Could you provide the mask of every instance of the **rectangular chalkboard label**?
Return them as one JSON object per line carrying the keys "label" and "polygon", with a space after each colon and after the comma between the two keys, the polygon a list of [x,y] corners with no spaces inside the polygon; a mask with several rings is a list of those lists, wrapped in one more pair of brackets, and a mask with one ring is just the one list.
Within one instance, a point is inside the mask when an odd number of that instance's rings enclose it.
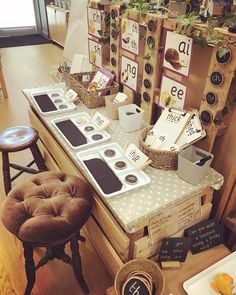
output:
{"label": "rectangular chalkboard label", "polygon": [[161,247],[159,255],[159,260],[160,262],[169,261],[175,261],[184,262],[186,258],[189,248],[190,250],[192,239],[188,237],[171,237],[169,238],[164,238],[162,241]]}
{"label": "rectangular chalkboard label", "polygon": [[218,220],[214,219],[210,219],[212,220],[207,220],[190,227],[185,230],[186,236],[192,238],[192,243],[191,250],[193,254],[209,249],[218,245],[224,242],[223,237],[222,229],[220,225]]}

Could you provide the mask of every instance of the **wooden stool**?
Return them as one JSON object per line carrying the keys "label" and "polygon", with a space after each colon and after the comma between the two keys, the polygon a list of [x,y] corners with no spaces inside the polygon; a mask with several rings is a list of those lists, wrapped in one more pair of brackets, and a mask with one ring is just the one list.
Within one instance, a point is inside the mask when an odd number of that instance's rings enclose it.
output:
{"label": "wooden stool", "polygon": [[[0,132],[0,150],[2,153],[2,166],[3,170],[4,186],[6,194],[10,193],[11,187],[11,183],[19,176],[24,172],[35,174],[39,172],[46,171],[47,169],[42,156],[38,147],[36,143],[38,139],[39,135],[37,131],[33,128],[26,126],[16,126],[18,127],[13,127],[5,129]],[[34,160],[25,167],[20,165],[14,164],[9,162],[9,153],[21,151],[28,148],[31,150]],[[10,167],[20,171],[16,175],[12,177],[10,175]],[[39,171],[29,167],[35,162]]]}
{"label": "wooden stool", "polygon": [[5,98],[9,97],[8,96],[6,87],[4,78],[2,68],[1,59],[1,55],[0,57],[0,88],[2,91],[4,99]]}
{"label": "wooden stool", "polygon": [[[24,295],[30,295],[34,285],[36,277],[36,270],[54,258],[60,259],[72,265],[75,276],[81,287],[83,292],[87,294],[89,290],[83,276],[78,240],[86,241],[80,234],[80,230],[87,220],[90,214],[92,208],[93,198],[92,192],[88,184],[83,180],[76,176],[70,176],[65,173],[56,171],[48,171],[37,174],[25,181],[18,184],[12,189],[3,202],[1,208],[1,219],[6,228],[19,239],[23,242],[25,261],[25,267],[27,283]],[[46,247],[45,255],[35,267],[33,256],[33,247]],[[67,242],[70,242],[71,253],[71,257],[65,253],[64,247]]]}

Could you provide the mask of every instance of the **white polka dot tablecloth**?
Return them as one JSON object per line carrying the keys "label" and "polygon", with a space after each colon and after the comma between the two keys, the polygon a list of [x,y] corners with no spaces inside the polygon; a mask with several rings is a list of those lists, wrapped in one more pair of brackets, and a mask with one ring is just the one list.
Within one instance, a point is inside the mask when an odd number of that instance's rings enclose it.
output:
{"label": "white polka dot tablecloth", "polygon": [[[167,207],[181,202],[197,192],[209,186],[219,190],[223,183],[223,176],[211,168],[209,170],[203,181],[195,187],[177,177],[176,171],[166,171],[149,167],[145,169],[145,173],[150,177],[151,181],[148,185],[133,190],[116,196],[112,198],[107,198],[100,196],[120,224],[126,232],[133,232],[138,229],[138,224],[147,225],[150,218]],[[77,109],[70,112],[65,112],[60,114],[43,116],[39,114],[42,120],[52,132],[57,140],[89,181],[92,185],[96,188],[92,181],[84,170],[76,155],[77,151],[72,150],[54,126],[52,120],[69,114],[73,115],[79,112],[86,112],[91,115],[94,110],[89,109],[78,101]],[[107,130],[110,134],[112,139],[106,143],[115,142],[119,144],[123,147],[127,144],[135,143],[138,147],[139,131],[127,133],[119,126],[119,121],[112,121],[111,125]],[[37,110],[29,93],[37,88],[22,90],[32,107]],[[63,84],[57,84],[46,87],[45,90],[59,87],[63,88]],[[106,114],[105,107],[95,109],[109,118]],[[44,88],[41,87],[36,90],[43,90]]]}

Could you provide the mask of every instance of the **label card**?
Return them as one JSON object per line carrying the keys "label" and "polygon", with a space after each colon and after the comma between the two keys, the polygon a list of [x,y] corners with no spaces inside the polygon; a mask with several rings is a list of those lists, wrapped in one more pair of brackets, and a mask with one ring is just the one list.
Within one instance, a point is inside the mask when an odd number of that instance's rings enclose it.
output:
{"label": "label card", "polygon": [[186,94],[186,86],[164,75],[163,74],[160,92],[160,96],[159,105],[162,107],[173,107],[179,109],[183,109],[184,107],[185,100]]}
{"label": "label card", "polygon": [[113,103],[120,103],[125,101],[129,98],[128,97],[125,93],[119,92],[118,91],[117,95],[116,95],[114,100]]}
{"label": "label card", "polygon": [[92,122],[101,130],[105,130],[111,123],[111,121],[110,121],[104,116],[100,113],[99,112],[95,112],[93,116],[92,117]]}
{"label": "label card", "polygon": [[87,12],[88,16],[88,33],[98,38],[100,38],[101,37],[99,33],[97,32],[100,31],[102,29],[101,22],[102,19],[101,12],[100,10],[89,7]]}
{"label": "label card", "polygon": [[94,40],[88,39],[89,47],[89,59],[90,63],[95,65],[100,68],[101,66],[102,68],[102,45]]}
{"label": "label card", "polygon": [[192,239],[191,238],[183,237],[172,237],[168,238],[163,238],[158,259],[160,262],[165,261],[176,261],[183,262],[186,260],[187,254],[191,246]]}
{"label": "label card", "polygon": [[205,131],[202,127],[201,122],[199,117],[198,112],[193,112],[193,116],[192,117],[186,126],[184,130],[181,134],[176,143],[179,147],[179,148],[183,148],[188,145],[196,141],[197,140],[206,136],[206,132]]}
{"label": "label card", "polygon": [[122,35],[121,37],[122,43],[121,45],[123,49],[125,49],[137,55],[139,54],[139,23],[129,19],[125,18],[123,18],[122,21],[121,29]]}
{"label": "label card", "polygon": [[167,31],[166,39],[165,44],[165,49],[163,62],[163,66],[168,69],[172,70],[182,75],[187,76],[188,76],[189,72],[191,57],[193,39],[184,35],[178,34],[174,32]]}
{"label": "label card", "polygon": [[69,89],[65,94],[65,96],[68,100],[73,101],[78,95],[73,89]]}
{"label": "label card", "polygon": [[138,63],[126,57],[122,56],[121,61],[121,83],[122,83],[135,91],[137,90],[138,71]]}
{"label": "label card", "polygon": [[192,238],[192,243],[191,250],[193,254],[195,254],[210,248],[214,247],[223,243],[224,243],[222,228],[221,227],[218,220],[214,219],[210,219],[212,220],[207,220],[190,227],[185,230],[186,236]]}
{"label": "label card", "polygon": [[168,207],[167,209],[163,210],[150,219],[149,224],[149,236],[151,241],[151,245],[157,244],[160,241],[165,237],[173,235],[178,232],[188,227],[192,224],[196,223],[201,217],[201,197],[202,193],[198,192],[197,194],[177,205],[173,205],[172,207]]}
{"label": "label card", "polygon": [[171,149],[178,139],[190,119],[192,115],[191,113],[170,108],[165,108],[153,128],[155,135],[159,138],[164,135],[165,137],[164,142],[162,139],[162,143],[158,148],[161,150],[173,150]]}
{"label": "label card", "polygon": [[140,150],[133,144],[130,144],[127,148],[125,152],[125,156],[130,159],[132,163],[138,168],[142,167],[147,162],[149,158]]}

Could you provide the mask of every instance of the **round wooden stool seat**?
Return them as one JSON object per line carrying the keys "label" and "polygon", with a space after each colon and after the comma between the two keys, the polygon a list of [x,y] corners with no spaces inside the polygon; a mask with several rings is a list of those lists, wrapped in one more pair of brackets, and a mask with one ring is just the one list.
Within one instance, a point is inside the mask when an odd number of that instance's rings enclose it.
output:
{"label": "round wooden stool seat", "polygon": [[37,142],[37,140],[39,136],[38,132],[34,128],[26,126],[17,126],[15,127],[6,128],[0,132],[0,151],[10,152],[14,152],[23,150],[30,147]]}
{"label": "round wooden stool seat", "polygon": [[[39,172],[46,171],[47,169],[42,155],[37,145],[37,141],[39,137],[39,134],[37,130],[29,126],[14,126],[0,131],[0,151],[2,154],[2,169],[4,182],[4,186],[6,195],[8,194],[11,189],[11,183],[19,176],[24,172],[32,174],[36,174]],[[29,148],[33,156],[33,160],[25,166],[10,162],[9,153],[16,152],[25,150]],[[20,171],[13,176],[12,176],[11,175],[10,168]],[[31,167],[34,163],[38,166],[38,170]]]}

